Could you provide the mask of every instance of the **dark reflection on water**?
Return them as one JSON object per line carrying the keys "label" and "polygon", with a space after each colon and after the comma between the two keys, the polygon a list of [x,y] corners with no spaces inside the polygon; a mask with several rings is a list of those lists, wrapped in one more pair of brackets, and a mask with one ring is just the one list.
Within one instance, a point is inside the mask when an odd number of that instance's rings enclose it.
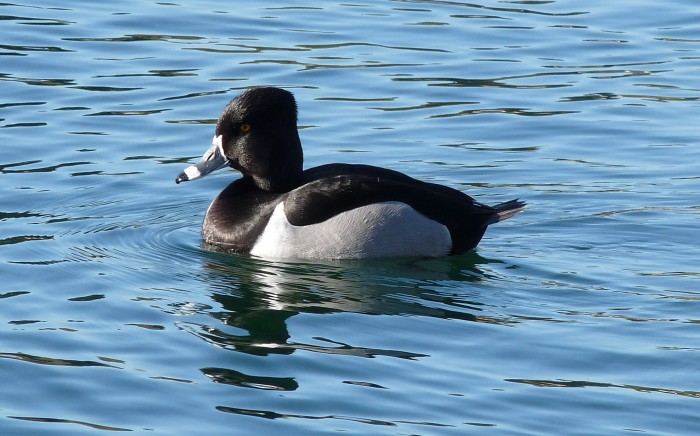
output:
{"label": "dark reflection on water", "polygon": [[70,162],[63,163],[39,167],[15,170],[6,168],[13,167],[31,165],[43,162],[39,160],[34,160],[18,163],[3,165],[0,171],[7,174],[20,173],[38,173],[53,172],[61,168],[93,164],[93,162],[86,161]]}
{"label": "dark reflection on water", "polygon": [[369,358],[380,356],[394,357],[405,359],[413,359],[427,356],[428,355],[398,350],[382,349],[360,347],[334,341],[321,337],[314,337],[318,342],[331,344],[327,346],[322,345],[288,342],[289,335],[285,321],[297,313],[274,310],[258,310],[251,312],[245,312],[222,320],[226,325],[244,329],[249,334],[241,335],[228,334],[221,330],[209,326],[180,323],[179,327],[218,347],[261,356],[272,354],[291,354],[297,350],[301,350],[325,354],[344,355]]}
{"label": "dark reflection on water", "polygon": [[24,242],[33,241],[45,240],[49,240],[53,239],[53,236],[47,235],[19,235],[21,236],[16,236],[0,239],[0,245],[9,245],[16,244]]}
{"label": "dark reflection on water", "polygon": [[508,382],[527,384],[539,387],[558,388],[613,388],[628,389],[645,393],[658,393],[675,395],[694,398],[700,398],[700,391],[684,391],[673,389],[662,388],[620,384],[606,383],[577,380],[538,380],[516,379],[507,379]]}
{"label": "dark reflection on water", "polygon": [[222,412],[268,419],[291,419],[318,420],[327,420],[348,421],[377,426],[396,427],[400,424],[408,424],[428,427],[443,428],[452,428],[456,426],[430,422],[422,422],[403,420],[390,421],[384,420],[348,416],[332,415],[308,415],[285,413],[280,413],[268,410],[263,410],[245,409],[226,406],[217,406],[217,410]]}
{"label": "dark reflection on water", "polygon": [[269,377],[248,375],[234,370],[222,368],[204,368],[200,371],[216,383],[220,383],[242,387],[264,390],[294,391],[299,387],[298,383],[292,378],[288,377]]}
{"label": "dark reflection on water", "polygon": [[[221,310],[201,307],[207,314],[222,324],[218,326],[184,322],[178,323],[179,327],[218,347],[256,355],[290,354],[297,350],[364,357],[388,356],[409,359],[426,356],[425,354],[392,349],[372,349],[339,342],[323,337],[315,337],[316,344],[291,342],[287,324],[290,318],[301,313],[322,314],[345,312],[372,315],[408,315],[506,325],[517,322],[513,319],[492,314],[489,308],[463,294],[459,288],[480,282],[485,276],[478,265],[496,262],[471,253],[462,256],[439,259],[406,259],[317,263],[278,263],[250,257],[211,254],[205,266],[206,276],[201,278],[212,287],[211,298]],[[433,285],[449,283],[453,291],[436,291]],[[179,308],[184,311],[196,309],[189,306]]]}
{"label": "dark reflection on water", "polygon": [[55,418],[43,417],[14,416],[13,416],[9,416],[7,418],[25,421],[47,423],[70,424],[74,424],[96,430],[105,431],[115,431],[119,432],[130,431],[133,429],[108,426],[88,422],[75,420]]}
{"label": "dark reflection on water", "polygon": [[48,357],[31,355],[22,353],[0,353],[0,359],[14,359],[37,364],[55,366],[89,367],[113,367],[113,366],[105,363],[94,361],[83,361],[64,359],[52,358]]}

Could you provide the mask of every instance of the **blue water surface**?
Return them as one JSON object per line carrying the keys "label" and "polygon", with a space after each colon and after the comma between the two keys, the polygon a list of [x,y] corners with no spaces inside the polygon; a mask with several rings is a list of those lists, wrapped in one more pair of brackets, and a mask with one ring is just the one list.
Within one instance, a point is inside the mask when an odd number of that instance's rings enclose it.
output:
{"label": "blue water surface", "polygon": [[[35,0],[0,4],[0,354],[0,434],[98,434],[122,430],[142,434],[550,434],[698,434],[700,430],[700,195],[700,8],[692,0],[624,2],[488,1],[260,2],[57,2]],[[243,89],[262,85],[282,86],[297,95],[306,167],[332,162],[370,163],[456,188],[490,204],[520,197],[529,203],[526,212],[490,228],[476,252],[447,258],[329,262],[285,262],[213,252],[202,246],[199,230],[208,203],[239,174],[226,170],[196,182],[175,186],[174,177],[208,148],[220,110]]]}

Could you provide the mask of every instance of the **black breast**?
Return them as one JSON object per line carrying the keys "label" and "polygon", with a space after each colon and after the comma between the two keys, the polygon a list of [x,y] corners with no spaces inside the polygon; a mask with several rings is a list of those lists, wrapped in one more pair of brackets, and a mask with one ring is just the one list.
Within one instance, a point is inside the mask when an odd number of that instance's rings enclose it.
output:
{"label": "black breast", "polygon": [[236,180],[220,193],[211,205],[204,220],[202,231],[203,238],[207,242],[237,252],[249,252],[264,229],[274,209],[287,194],[264,191],[256,187],[246,178]]}

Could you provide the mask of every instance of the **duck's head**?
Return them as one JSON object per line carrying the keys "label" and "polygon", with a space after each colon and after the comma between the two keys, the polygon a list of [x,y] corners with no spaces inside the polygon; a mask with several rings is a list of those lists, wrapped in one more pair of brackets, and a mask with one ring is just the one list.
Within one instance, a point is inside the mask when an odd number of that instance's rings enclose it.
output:
{"label": "duck's head", "polygon": [[303,154],[297,128],[297,106],[293,95],[288,91],[272,87],[262,87],[248,90],[232,100],[223,111],[217,123],[211,147],[203,156],[200,162],[187,168],[176,179],[176,183],[198,179],[218,169],[229,166],[239,171],[261,189],[268,191],[286,191],[298,186],[302,178]]}

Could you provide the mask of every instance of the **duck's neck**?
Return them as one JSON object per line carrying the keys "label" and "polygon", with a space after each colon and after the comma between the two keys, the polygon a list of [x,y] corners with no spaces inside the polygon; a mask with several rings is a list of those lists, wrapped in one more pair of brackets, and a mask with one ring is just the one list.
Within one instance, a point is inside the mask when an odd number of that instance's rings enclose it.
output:
{"label": "duck's neck", "polygon": [[303,153],[301,143],[297,133],[292,143],[283,145],[285,153],[277,155],[270,160],[268,170],[263,174],[253,174],[252,177],[256,186],[262,190],[276,192],[287,192],[301,185],[303,178]]}

